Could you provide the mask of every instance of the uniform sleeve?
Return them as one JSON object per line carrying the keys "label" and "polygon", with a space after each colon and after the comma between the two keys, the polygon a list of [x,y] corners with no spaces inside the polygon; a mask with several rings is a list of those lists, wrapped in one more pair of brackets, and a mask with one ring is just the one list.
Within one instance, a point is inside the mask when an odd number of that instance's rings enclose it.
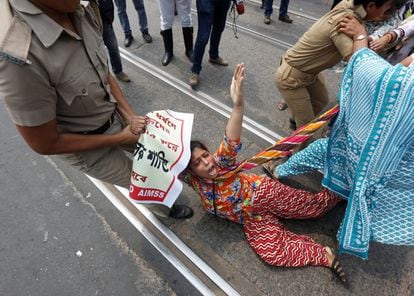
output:
{"label": "uniform sleeve", "polygon": [[238,152],[240,151],[241,147],[240,139],[235,140],[231,140],[226,137],[225,135],[219,147],[215,153],[215,155],[216,161],[219,166],[224,168],[233,166],[235,164]]}
{"label": "uniform sleeve", "polygon": [[331,39],[335,46],[338,50],[342,56],[344,58],[351,55],[352,54],[353,44],[353,40],[345,34],[343,33],[334,33],[331,35]]}
{"label": "uniform sleeve", "polygon": [[56,117],[56,106],[57,96],[54,88],[50,85],[48,77],[34,61],[32,64],[18,65],[5,60],[0,60],[0,98],[5,101],[6,108],[12,119],[15,124],[23,126],[36,126],[44,124],[50,121]]}
{"label": "uniform sleeve", "polygon": [[330,26],[329,32],[330,36],[330,38],[337,49],[343,58],[344,58],[351,55],[352,54],[353,44],[353,40],[345,34],[343,33],[338,33],[336,28],[338,24],[342,19],[342,18],[351,13],[347,10],[342,11],[344,12],[339,13],[332,17],[328,20],[328,24],[326,24]]}

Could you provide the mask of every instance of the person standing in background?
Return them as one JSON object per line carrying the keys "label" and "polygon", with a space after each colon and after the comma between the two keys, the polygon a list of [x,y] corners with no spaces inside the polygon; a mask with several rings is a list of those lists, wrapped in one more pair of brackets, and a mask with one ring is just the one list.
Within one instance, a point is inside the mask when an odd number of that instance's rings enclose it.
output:
{"label": "person standing in background", "polygon": [[193,49],[193,30],[191,14],[191,0],[158,0],[158,4],[160,12],[161,30],[160,34],[163,38],[165,52],[163,56],[161,61],[163,66],[167,66],[170,62],[173,57],[173,39],[172,24],[173,26],[175,11],[180,16],[185,48],[185,54],[192,63]]}
{"label": "person standing in background", "polygon": [[193,65],[191,69],[192,73],[189,79],[190,86],[194,88],[199,84],[199,74],[202,68],[202,61],[205,49],[205,48],[210,38],[209,62],[216,65],[223,66],[228,66],[228,62],[223,59],[219,56],[219,48],[222,32],[224,31],[227,14],[232,0],[197,0],[196,2],[198,19],[198,30],[193,55]]}
{"label": "person standing in background", "polygon": [[[124,44],[125,47],[129,47],[131,45],[133,38],[126,9],[126,0],[114,0],[117,7],[118,15],[119,19],[125,35]],[[150,43],[152,42],[152,38],[148,30],[148,23],[143,0],[132,0],[133,3],[138,15],[141,33],[143,38],[145,42]]]}
{"label": "person standing in background", "polygon": [[123,72],[121,58],[118,45],[117,39],[112,24],[114,20],[114,6],[112,0],[98,0],[99,5],[99,9],[102,22],[103,30],[103,37],[104,43],[107,48],[112,68],[114,74],[117,79],[123,82],[131,82],[130,78]]}
{"label": "person standing in background", "polygon": [[[287,13],[288,12],[289,0],[281,0],[279,10],[279,20],[286,23],[290,23],[294,22],[292,20]],[[271,20],[270,18],[273,12],[273,0],[264,0],[263,5],[264,3],[264,15],[265,15],[264,19],[264,23],[266,24],[270,24]]]}

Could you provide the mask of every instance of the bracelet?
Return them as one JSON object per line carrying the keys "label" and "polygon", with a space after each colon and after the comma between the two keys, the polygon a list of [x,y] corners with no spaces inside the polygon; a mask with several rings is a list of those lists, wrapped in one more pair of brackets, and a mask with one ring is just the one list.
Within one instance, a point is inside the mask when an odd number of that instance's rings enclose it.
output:
{"label": "bracelet", "polygon": [[359,35],[355,38],[352,40],[356,41],[360,41],[364,40],[368,38],[368,36],[366,35],[360,34],[362,35]]}

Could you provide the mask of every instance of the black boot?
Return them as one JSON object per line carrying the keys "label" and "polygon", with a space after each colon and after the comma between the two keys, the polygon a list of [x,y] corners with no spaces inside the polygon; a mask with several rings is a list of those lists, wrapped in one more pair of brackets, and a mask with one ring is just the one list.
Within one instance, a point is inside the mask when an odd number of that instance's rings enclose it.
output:
{"label": "black boot", "polygon": [[183,34],[185,47],[185,54],[192,63],[193,55],[193,27],[183,27],[182,30],[183,30]]}
{"label": "black boot", "polygon": [[172,60],[173,54],[173,38],[172,29],[166,29],[168,30],[161,31],[160,34],[162,35],[164,43],[165,51],[161,61],[163,66],[167,66],[170,62]]}

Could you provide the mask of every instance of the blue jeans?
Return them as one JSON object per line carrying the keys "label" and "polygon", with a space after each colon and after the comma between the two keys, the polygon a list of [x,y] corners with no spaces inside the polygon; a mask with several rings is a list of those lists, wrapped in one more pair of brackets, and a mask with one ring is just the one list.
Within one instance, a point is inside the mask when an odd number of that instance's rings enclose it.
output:
{"label": "blue jeans", "polygon": [[[279,11],[279,17],[287,15],[288,10],[289,0],[281,0]],[[267,16],[271,16],[273,12],[273,7],[272,9],[273,4],[273,0],[265,0],[265,2],[264,9],[265,7],[264,15]]]}
{"label": "blue jeans", "polygon": [[210,47],[209,54],[211,59],[217,59],[219,56],[219,45],[222,33],[224,30],[228,11],[230,6],[231,0],[198,0],[196,1],[198,16],[198,30],[193,53],[193,65],[191,69],[192,73],[199,74],[203,66],[201,66],[205,48],[210,37]]}
{"label": "blue jeans", "polygon": [[[130,27],[128,16],[126,12],[126,0],[115,0],[115,3],[117,7],[118,15],[120,22],[124,32],[125,36],[131,36],[132,34]],[[138,14],[140,29],[141,32],[145,32],[148,31],[148,23],[146,14],[143,0],[132,0],[135,8]]]}
{"label": "blue jeans", "polygon": [[108,23],[103,23],[103,37],[104,43],[107,48],[109,55],[110,61],[114,75],[119,73],[122,72],[122,67],[121,58],[118,46],[117,40],[112,24]]}

